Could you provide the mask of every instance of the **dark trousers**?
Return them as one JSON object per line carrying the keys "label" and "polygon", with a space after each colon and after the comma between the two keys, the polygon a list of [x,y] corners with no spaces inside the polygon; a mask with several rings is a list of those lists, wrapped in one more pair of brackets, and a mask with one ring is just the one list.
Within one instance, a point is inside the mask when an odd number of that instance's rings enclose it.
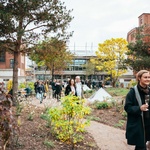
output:
{"label": "dark trousers", "polygon": [[55,90],[52,90],[52,97],[55,98],[56,98],[56,95]]}
{"label": "dark trousers", "polygon": [[135,149],[136,150],[146,150],[146,147],[140,147],[136,146]]}
{"label": "dark trousers", "polygon": [[56,97],[57,101],[59,101],[61,97],[61,91],[60,93],[56,93]]}

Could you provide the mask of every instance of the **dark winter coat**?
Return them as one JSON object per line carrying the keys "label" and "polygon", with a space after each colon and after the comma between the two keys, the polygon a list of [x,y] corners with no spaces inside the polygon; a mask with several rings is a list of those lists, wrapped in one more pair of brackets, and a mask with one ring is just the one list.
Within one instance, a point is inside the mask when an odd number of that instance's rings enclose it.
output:
{"label": "dark winter coat", "polygon": [[[127,143],[131,145],[135,145],[140,147],[144,147],[146,141],[150,140],[150,118],[145,118],[146,113],[149,113],[149,111],[147,112],[143,112],[143,115],[144,117],[142,117],[142,113],[140,109],[140,107],[137,100],[135,96],[135,92],[133,88],[132,87],[126,97],[126,100],[124,108],[127,113],[127,118],[126,133]],[[142,103],[143,105],[145,102],[145,93],[143,92],[138,88],[138,92],[139,91]],[[146,135],[145,134],[146,132]],[[146,140],[145,138],[146,137]]]}
{"label": "dark winter coat", "polygon": [[45,89],[43,84],[39,84],[37,87],[37,92],[40,93],[45,93]]}
{"label": "dark winter coat", "polygon": [[60,94],[62,89],[61,85],[58,83],[56,83],[55,90],[55,94]]}
{"label": "dark winter coat", "polygon": [[[71,90],[71,89],[70,85],[67,85],[65,89],[65,94],[66,96],[70,94]],[[76,92],[76,87],[75,90],[75,97],[77,95]]]}
{"label": "dark winter coat", "polygon": [[54,92],[56,89],[56,83],[54,82],[51,83],[52,89]]}
{"label": "dark winter coat", "polygon": [[34,85],[34,89],[36,94],[38,92],[37,89],[37,88],[39,84],[39,82],[35,82]]}

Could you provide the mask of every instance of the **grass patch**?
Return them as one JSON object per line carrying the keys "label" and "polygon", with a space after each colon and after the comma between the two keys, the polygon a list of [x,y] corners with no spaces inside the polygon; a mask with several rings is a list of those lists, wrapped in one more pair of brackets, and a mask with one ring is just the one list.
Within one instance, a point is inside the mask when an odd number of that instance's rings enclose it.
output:
{"label": "grass patch", "polygon": [[125,88],[115,88],[112,87],[104,89],[112,96],[126,96],[126,95],[129,91],[129,89]]}

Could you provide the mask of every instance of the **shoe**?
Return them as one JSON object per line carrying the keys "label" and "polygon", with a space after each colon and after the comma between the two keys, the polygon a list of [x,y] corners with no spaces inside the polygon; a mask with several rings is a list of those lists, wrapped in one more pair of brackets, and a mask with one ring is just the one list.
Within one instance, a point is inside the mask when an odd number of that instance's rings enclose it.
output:
{"label": "shoe", "polygon": [[40,105],[42,102],[43,101],[40,101]]}

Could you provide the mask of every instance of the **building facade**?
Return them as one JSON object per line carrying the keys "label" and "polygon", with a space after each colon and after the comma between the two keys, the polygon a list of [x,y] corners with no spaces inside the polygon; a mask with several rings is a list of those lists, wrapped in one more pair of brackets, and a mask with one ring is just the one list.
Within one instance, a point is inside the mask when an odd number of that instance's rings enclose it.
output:
{"label": "building facade", "polygon": [[[0,53],[0,82],[5,81],[7,81],[13,78],[13,70],[14,62],[14,58],[13,54],[10,53],[3,50],[1,50]],[[25,56],[21,54],[20,54],[18,58],[18,77],[20,81],[24,81],[25,75]]]}
{"label": "building facade", "polygon": [[[136,38],[135,40],[135,35],[137,32],[138,28],[139,27],[144,26],[145,26],[144,30],[143,31],[145,35],[146,33],[150,34],[150,13],[144,13],[142,14],[138,17],[138,27],[134,27],[136,28],[131,29],[127,34],[127,40],[130,44],[130,42],[135,42]],[[148,37],[145,37],[144,40],[146,42],[150,42],[150,41]]]}
{"label": "building facade", "polygon": [[[56,79],[67,80],[69,78],[73,78],[73,80],[76,76],[80,76],[82,80],[90,79],[91,80],[99,80],[99,81],[103,80],[107,77],[109,76],[106,73],[102,72],[101,72],[94,70],[93,71],[91,74],[87,74],[87,71],[85,66],[86,64],[90,59],[91,58],[96,57],[94,56],[77,56],[77,54],[73,60],[73,63],[69,65],[68,66],[67,68],[61,71],[55,71],[54,74],[54,78]],[[45,69],[41,67],[39,68],[37,67],[34,71],[32,70],[35,74],[35,78],[39,80],[50,80],[52,79],[51,72],[49,71],[43,70]]]}

